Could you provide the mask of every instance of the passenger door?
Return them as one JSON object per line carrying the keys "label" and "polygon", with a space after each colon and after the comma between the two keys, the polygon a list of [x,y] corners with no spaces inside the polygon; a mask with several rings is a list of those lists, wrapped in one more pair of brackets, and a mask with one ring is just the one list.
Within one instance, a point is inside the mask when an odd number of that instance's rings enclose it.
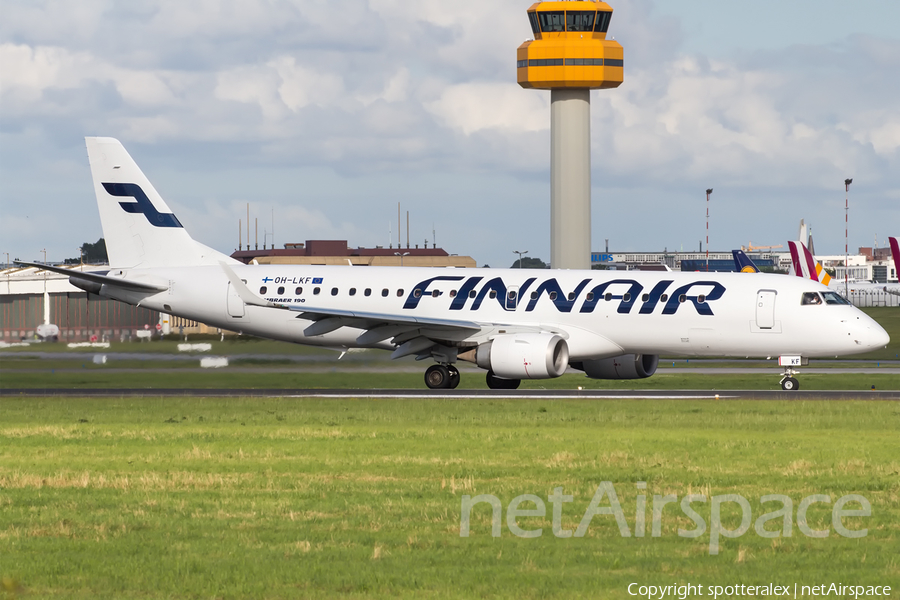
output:
{"label": "passenger door", "polygon": [[770,330],[775,326],[775,304],[777,292],[773,290],[759,290],[757,294],[756,303],[756,324],[759,329]]}

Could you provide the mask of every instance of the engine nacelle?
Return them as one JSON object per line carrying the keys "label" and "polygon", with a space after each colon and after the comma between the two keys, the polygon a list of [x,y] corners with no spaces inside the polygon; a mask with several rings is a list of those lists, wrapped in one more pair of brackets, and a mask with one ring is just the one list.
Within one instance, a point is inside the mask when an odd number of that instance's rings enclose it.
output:
{"label": "engine nacelle", "polygon": [[659,360],[658,355],[642,355],[627,354],[606,359],[588,360],[577,363],[572,363],[572,367],[584,371],[588,378],[613,380],[622,379],[637,379],[650,377],[655,373]]}
{"label": "engine nacelle", "polygon": [[540,333],[525,333],[498,336],[491,341],[477,347],[476,362],[480,368],[489,369],[498,377],[506,379],[544,379],[558,377],[564,373],[568,365],[569,355],[567,342],[560,335]]}

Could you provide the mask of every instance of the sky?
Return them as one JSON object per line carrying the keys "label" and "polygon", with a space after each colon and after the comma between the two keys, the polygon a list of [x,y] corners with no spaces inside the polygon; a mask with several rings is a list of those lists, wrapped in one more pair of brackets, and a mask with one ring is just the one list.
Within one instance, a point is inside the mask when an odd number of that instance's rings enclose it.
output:
{"label": "sky", "polygon": [[[436,243],[449,252],[473,256],[479,265],[510,267],[519,249],[549,261],[550,92],[521,89],[516,82],[515,49],[531,35],[524,1],[286,0],[129,0],[0,0],[0,257],[57,261],[78,255],[78,246],[102,237],[83,137],[97,135],[119,138],[194,238],[228,254],[238,248],[238,219],[258,220],[258,241],[277,245],[314,239],[347,239],[351,247],[406,243],[406,211],[409,215],[411,244]],[[900,234],[900,3],[883,1],[761,0],[750,4],[703,0],[614,0],[609,34],[625,47],[625,82],[617,89],[592,91],[592,249],[618,251],[696,249],[705,237],[706,188],[714,188],[710,204],[710,247],[723,252],[746,244],[777,245],[796,238],[800,218],[811,224],[819,254],[844,252],[844,178],[850,178],[849,247],[886,245],[888,235]]]}

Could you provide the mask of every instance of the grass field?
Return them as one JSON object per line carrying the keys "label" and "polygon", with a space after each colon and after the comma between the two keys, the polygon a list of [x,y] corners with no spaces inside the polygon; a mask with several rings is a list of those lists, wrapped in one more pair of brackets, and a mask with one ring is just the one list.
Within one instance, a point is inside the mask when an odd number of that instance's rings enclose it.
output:
{"label": "grass field", "polygon": [[[894,402],[632,401],[407,401],[259,399],[1,399],[0,404],[0,576],[9,598],[347,598],[380,597],[629,598],[628,584],[844,584],[892,585],[895,599],[900,583],[900,407]],[[664,507],[659,538],[651,536],[651,495],[740,494],[749,500],[753,519],[781,505],[759,502],[764,494],[784,494],[793,500],[791,537],[762,538],[753,528],[739,538],[722,540],[719,555],[710,554],[710,531],[694,539],[678,536],[677,529],[695,527],[675,503]],[[557,538],[551,533],[552,507],[546,498],[559,486],[574,499],[563,506],[561,527],[575,530],[601,481],[614,485],[632,537],[622,537],[612,515],[595,515],[584,537]],[[853,492],[871,503],[871,516],[844,518],[848,529],[868,528],[867,536],[855,540],[835,534],[829,504],[814,504],[807,516],[811,528],[830,531],[826,538],[807,537],[798,528],[797,510],[802,497],[829,494],[831,503]],[[507,526],[507,505],[521,494],[534,494],[546,501],[546,517],[520,517],[516,523],[526,529],[544,528],[541,538],[517,538]],[[504,507],[501,537],[492,537],[489,505],[474,508],[469,537],[460,537],[462,496],[494,494]],[[634,537],[638,481],[647,482],[647,536]],[[741,518],[734,504],[722,513],[725,527],[735,529]],[[694,503],[695,510],[710,523],[710,504]],[[780,517],[766,527],[783,526]]]}

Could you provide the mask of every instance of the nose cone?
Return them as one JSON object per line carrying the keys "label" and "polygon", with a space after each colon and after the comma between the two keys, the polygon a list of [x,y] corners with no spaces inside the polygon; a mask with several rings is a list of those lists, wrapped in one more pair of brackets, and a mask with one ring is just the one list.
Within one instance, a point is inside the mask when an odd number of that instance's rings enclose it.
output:
{"label": "nose cone", "polygon": [[857,340],[860,346],[873,349],[884,347],[890,342],[890,337],[883,327],[882,327],[873,319],[867,315],[861,314],[855,333],[857,334]]}
{"label": "nose cone", "polygon": [[870,343],[869,345],[874,348],[879,348],[888,345],[890,341],[890,337],[886,331],[878,324],[874,322],[874,327],[869,328]]}

